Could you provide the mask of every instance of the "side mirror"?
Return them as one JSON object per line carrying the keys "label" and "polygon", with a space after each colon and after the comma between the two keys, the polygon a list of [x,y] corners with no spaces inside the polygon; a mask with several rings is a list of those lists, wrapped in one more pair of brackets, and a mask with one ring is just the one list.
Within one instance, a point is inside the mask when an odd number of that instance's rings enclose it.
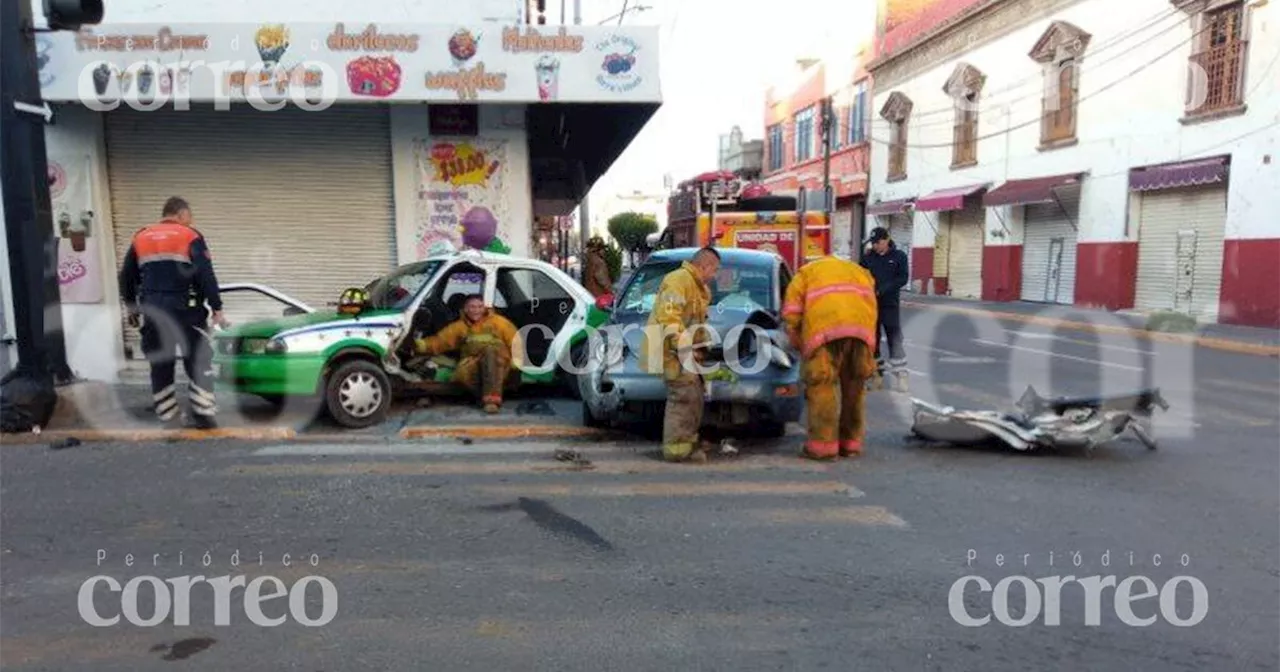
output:
{"label": "side mirror", "polygon": [[288,317],[306,314],[306,311],[301,308],[294,306],[287,306],[283,311],[283,316]]}

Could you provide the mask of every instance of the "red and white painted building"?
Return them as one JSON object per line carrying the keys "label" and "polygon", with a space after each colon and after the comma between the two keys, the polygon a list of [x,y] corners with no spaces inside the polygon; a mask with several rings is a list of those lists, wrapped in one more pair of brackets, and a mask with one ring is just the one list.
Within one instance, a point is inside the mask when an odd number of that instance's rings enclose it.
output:
{"label": "red and white painted building", "polygon": [[836,254],[854,254],[860,237],[868,182],[868,125],[871,108],[870,80],[860,65],[860,55],[841,61],[800,60],[794,79],[786,84],[773,87],[766,92],[765,112],[764,159],[762,183],[775,193],[796,193],[803,187],[808,195],[810,209],[821,209],[824,183],[824,152],[821,128],[821,104],[829,95],[832,99],[836,123],[833,138],[830,165],[830,178],[835,197],[831,249]]}
{"label": "red and white painted building", "polygon": [[1280,218],[1274,214],[1280,182],[1276,110],[1280,109],[1280,41],[1272,37],[1280,9],[1262,0],[939,0],[906,20],[883,25],[877,43],[881,51],[868,68],[877,81],[870,133],[872,144],[867,226],[887,225],[911,240],[912,280],[923,291],[991,301],[1022,300],[1116,310],[1175,310],[1208,322],[1280,327]]}

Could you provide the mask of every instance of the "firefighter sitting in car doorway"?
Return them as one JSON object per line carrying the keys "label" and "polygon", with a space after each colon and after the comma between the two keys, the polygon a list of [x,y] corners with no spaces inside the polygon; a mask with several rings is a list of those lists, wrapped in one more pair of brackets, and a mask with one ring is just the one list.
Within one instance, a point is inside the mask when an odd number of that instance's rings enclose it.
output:
{"label": "firefighter sitting in car doorway", "polygon": [[498,413],[502,404],[504,388],[513,372],[513,359],[517,347],[518,331],[512,322],[488,308],[480,295],[468,295],[463,306],[463,316],[433,336],[417,340],[415,344],[418,353],[429,357],[459,351],[460,357],[451,381],[477,394],[486,413]]}

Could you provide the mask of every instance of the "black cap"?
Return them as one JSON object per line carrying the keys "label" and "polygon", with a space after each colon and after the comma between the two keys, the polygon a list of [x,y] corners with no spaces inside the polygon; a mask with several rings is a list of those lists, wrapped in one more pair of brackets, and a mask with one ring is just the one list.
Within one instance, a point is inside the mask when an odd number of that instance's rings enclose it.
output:
{"label": "black cap", "polygon": [[882,240],[890,240],[891,238],[888,230],[883,227],[876,227],[871,232],[867,240],[867,243],[873,243]]}

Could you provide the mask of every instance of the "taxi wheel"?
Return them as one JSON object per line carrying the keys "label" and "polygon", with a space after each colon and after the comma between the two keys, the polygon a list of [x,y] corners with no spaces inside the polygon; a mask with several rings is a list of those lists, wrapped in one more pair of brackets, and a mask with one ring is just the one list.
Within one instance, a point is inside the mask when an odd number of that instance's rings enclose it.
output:
{"label": "taxi wheel", "polygon": [[390,381],[380,366],[364,359],[355,359],[339,364],[329,376],[326,383],[326,405],[330,415],[339,424],[348,428],[358,429],[378,424],[384,420],[390,407],[392,396]]}

